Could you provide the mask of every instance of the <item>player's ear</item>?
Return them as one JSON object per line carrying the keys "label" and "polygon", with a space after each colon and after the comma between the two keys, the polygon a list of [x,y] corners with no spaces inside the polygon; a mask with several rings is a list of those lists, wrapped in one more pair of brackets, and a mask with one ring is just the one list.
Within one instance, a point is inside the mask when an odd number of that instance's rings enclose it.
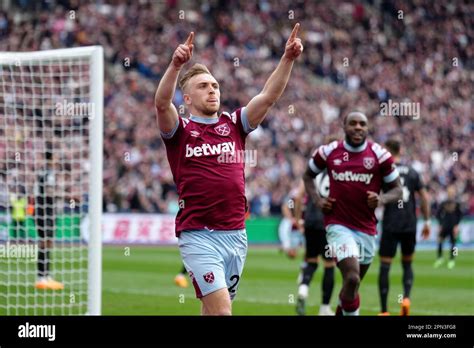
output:
{"label": "player's ear", "polygon": [[190,105],[191,103],[191,96],[190,98],[189,94],[183,94],[183,98],[186,105]]}

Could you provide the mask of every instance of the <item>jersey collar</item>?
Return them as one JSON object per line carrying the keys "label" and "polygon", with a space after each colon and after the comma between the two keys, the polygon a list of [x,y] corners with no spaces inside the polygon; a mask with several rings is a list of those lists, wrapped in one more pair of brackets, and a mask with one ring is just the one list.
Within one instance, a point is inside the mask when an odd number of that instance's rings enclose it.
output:
{"label": "jersey collar", "polygon": [[364,141],[364,143],[357,147],[354,147],[350,145],[344,140],[343,143],[344,148],[349,151],[352,152],[361,152],[365,150],[367,146],[367,140]]}
{"label": "jersey collar", "polygon": [[220,117],[210,118],[193,115],[191,114],[189,118],[191,120],[198,123],[209,124],[214,124],[218,122],[219,118]]}

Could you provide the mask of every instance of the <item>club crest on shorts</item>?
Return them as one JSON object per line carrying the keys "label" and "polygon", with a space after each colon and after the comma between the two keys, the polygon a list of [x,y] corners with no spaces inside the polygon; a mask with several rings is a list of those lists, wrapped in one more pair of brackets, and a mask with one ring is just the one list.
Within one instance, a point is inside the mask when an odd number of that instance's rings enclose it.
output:
{"label": "club crest on shorts", "polygon": [[369,170],[373,168],[375,163],[375,159],[372,157],[364,157],[363,160],[363,164],[365,168]]}
{"label": "club crest on shorts", "polygon": [[209,272],[203,275],[204,280],[208,283],[212,284],[213,283],[215,278],[214,279],[214,275],[212,271],[210,272]]}
{"label": "club crest on shorts", "polygon": [[227,123],[225,123],[218,126],[214,127],[215,131],[220,135],[222,136],[226,136],[230,134],[230,128]]}

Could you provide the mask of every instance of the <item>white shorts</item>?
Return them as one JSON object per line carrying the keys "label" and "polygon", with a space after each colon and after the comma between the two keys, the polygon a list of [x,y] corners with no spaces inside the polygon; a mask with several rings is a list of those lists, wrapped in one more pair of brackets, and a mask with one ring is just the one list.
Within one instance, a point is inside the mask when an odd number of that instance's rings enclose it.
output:
{"label": "white shorts", "polygon": [[366,233],[348,228],[348,227],[338,224],[331,224],[326,227],[326,236],[331,256],[336,259],[337,262],[349,257],[354,257],[358,259],[360,264],[366,265],[371,263],[375,254],[376,239],[376,235],[370,235]]}
{"label": "white shorts", "polygon": [[248,248],[246,231],[245,230],[219,231],[199,230],[181,232],[178,242],[178,244],[184,264],[191,278],[198,299],[211,293],[224,288],[228,289],[231,301],[235,297],[242,273]]}

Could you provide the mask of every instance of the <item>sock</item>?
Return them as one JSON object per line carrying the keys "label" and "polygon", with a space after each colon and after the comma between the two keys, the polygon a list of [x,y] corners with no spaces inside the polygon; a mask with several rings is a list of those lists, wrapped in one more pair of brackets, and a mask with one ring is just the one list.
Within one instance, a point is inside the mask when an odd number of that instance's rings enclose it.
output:
{"label": "sock", "polygon": [[46,250],[45,261],[45,271],[47,277],[50,273],[50,250],[48,249]]}
{"label": "sock", "polygon": [[309,285],[318,266],[318,263],[314,263],[310,262],[312,263],[305,263],[305,264],[302,270],[302,275],[301,284]]}
{"label": "sock", "polygon": [[330,301],[334,286],[334,267],[328,267],[330,268],[325,268],[323,277],[322,288],[322,292],[323,296],[322,303],[326,305],[330,303]]}
{"label": "sock", "polygon": [[305,284],[300,284],[298,288],[298,298],[301,299],[306,299],[308,296],[309,290],[309,286]]}
{"label": "sock", "polygon": [[404,294],[404,298],[406,297],[410,297],[410,293],[412,286],[414,277],[412,267],[412,263],[411,261],[405,262],[407,261],[402,261],[403,271],[403,280]]}
{"label": "sock", "polygon": [[455,238],[453,234],[451,237],[451,246],[450,259],[453,260],[455,256],[454,254],[455,242]]}
{"label": "sock", "polygon": [[438,251],[437,255],[438,253],[438,258],[441,258],[442,256],[442,243],[438,243]]}
{"label": "sock", "polygon": [[46,249],[42,249],[40,248],[38,252],[38,258],[37,262],[38,268],[38,277],[46,277],[46,267],[45,269],[46,263]]}
{"label": "sock", "polygon": [[381,311],[383,312],[387,312],[387,300],[389,289],[389,273],[390,267],[391,265],[389,263],[381,262],[380,266],[379,279],[379,291],[381,303]]}
{"label": "sock", "polygon": [[360,298],[359,294],[357,294],[355,299],[353,300],[347,300],[343,298],[340,296],[342,311],[344,316],[355,316],[359,315],[360,299]]}

